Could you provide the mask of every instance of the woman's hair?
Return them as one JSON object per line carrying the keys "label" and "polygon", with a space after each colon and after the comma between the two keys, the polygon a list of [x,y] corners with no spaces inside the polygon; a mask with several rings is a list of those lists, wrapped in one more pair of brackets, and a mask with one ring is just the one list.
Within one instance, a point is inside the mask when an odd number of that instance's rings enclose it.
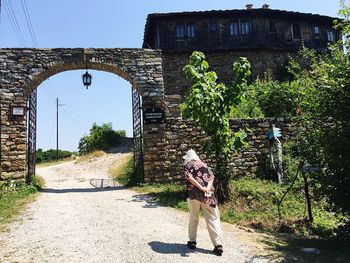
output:
{"label": "woman's hair", "polygon": [[185,164],[192,160],[199,161],[200,159],[196,152],[192,149],[191,149],[187,151],[186,155],[183,156],[184,162]]}

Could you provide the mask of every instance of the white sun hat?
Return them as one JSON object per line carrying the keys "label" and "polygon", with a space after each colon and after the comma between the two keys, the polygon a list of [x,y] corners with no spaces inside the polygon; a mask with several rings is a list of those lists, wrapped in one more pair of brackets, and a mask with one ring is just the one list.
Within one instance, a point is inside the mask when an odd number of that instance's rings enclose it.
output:
{"label": "white sun hat", "polygon": [[185,164],[192,160],[199,161],[200,159],[196,152],[192,149],[191,149],[187,151],[186,155],[183,156],[184,162]]}

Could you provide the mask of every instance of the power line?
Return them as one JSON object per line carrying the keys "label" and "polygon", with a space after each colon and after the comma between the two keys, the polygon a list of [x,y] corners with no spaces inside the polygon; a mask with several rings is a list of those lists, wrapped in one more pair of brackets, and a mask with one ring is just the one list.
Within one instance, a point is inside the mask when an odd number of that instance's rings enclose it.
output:
{"label": "power line", "polygon": [[25,40],[21,29],[14,11],[12,6],[11,1],[4,1],[5,4],[4,5],[10,18],[10,20],[12,19],[13,28],[17,28],[15,29],[18,33],[18,35],[21,40],[21,44],[24,46],[26,46],[26,42]]}
{"label": "power line", "polygon": [[6,4],[8,2],[10,12],[10,14],[11,12],[14,19],[15,25],[18,29],[19,34],[22,39],[25,46],[27,45],[23,34],[21,28],[19,24],[13,8],[11,2],[12,1],[5,1]]}
{"label": "power line", "polygon": [[13,30],[15,34],[20,46],[22,47],[24,46],[23,43],[22,39],[20,38],[19,33],[14,23],[13,19],[7,6],[6,2],[4,2],[4,4],[5,10],[9,18],[10,23]]}
{"label": "power line", "polygon": [[34,47],[38,47],[38,45],[36,37],[32,24],[30,16],[27,5],[25,0],[21,0],[21,3],[23,11],[25,15],[26,22],[29,30],[32,41],[33,41]]}
{"label": "power line", "polygon": [[0,23],[1,25],[2,11],[2,0],[0,0]]}
{"label": "power line", "polygon": [[50,80],[50,78],[48,78],[44,84],[43,82],[44,86],[46,86],[49,90],[50,92],[53,97],[54,98],[58,97],[56,94],[55,90],[51,87]]}
{"label": "power line", "polygon": [[91,128],[89,127],[88,126],[83,124],[74,117],[73,116],[70,111],[66,108],[62,108],[64,113],[67,115],[65,116],[68,116],[74,123],[75,124],[79,127],[84,129],[85,130],[87,129],[88,130]]}

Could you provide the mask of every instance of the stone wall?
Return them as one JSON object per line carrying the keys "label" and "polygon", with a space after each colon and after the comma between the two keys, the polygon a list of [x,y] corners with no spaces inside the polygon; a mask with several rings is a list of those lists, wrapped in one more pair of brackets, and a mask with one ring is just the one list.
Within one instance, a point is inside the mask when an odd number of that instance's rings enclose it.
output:
{"label": "stone wall", "polygon": [[232,130],[236,131],[240,129],[250,130],[246,139],[249,145],[249,146],[243,149],[237,154],[232,153],[232,156],[229,168],[233,175],[238,177],[245,176],[252,176],[264,173],[266,168],[268,151],[270,143],[267,137],[272,123],[275,127],[280,128],[282,136],[279,140],[283,143],[294,137],[298,129],[296,125],[290,119],[276,118],[257,118],[255,119],[232,119],[230,123]]}
{"label": "stone wall", "polygon": [[[205,53],[208,63],[209,61],[210,69],[216,72],[220,82],[228,82],[232,80],[232,63],[240,57],[247,57],[251,64],[252,79],[256,79],[258,77],[263,77],[268,71],[274,79],[283,77],[283,73],[290,57],[296,57],[296,53],[292,53],[280,50],[257,49],[255,50],[221,51],[218,51]],[[191,52],[184,53],[163,53],[163,70],[165,90],[165,95],[184,95],[189,87],[188,83],[185,81],[182,69],[187,63]]]}
{"label": "stone wall", "polygon": [[[7,178],[24,179],[27,174],[27,121],[26,116],[12,121],[9,114],[11,106],[21,106],[26,108],[28,97],[42,82],[51,76],[60,72],[77,69],[94,69],[114,73],[129,81],[142,97],[142,107],[157,107],[164,108],[164,93],[161,52],[156,50],[138,49],[84,49],[80,48],[72,49],[0,49],[0,115],[1,119],[0,164],[0,181]],[[147,153],[149,147],[148,142],[158,142],[158,135],[152,132],[152,126],[145,126],[144,133],[145,152]],[[159,124],[156,128],[161,132],[164,128],[164,124]],[[147,178],[153,176],[153,174],[144,174]]]}
{"label": "stone wall", "polygon": [[[176,181],[182,178],[183,167],[183,161],[182,157],[188,149],[194,149],[200,155],[201,159],[207,162],[211,167],[215,167],[214,161],[206,156],[201,148],[200,144],[206,137],[196,126],[180,118],[167,119],[165,135],[163,141],[158,142],[158,146],[151,149],[153,154],[143,157],[149,160],[153,160],[155,165],[152,169],[162,171],[159,175],[151,178],[157,181]],[[229,169],[232,175],[237,177],[246,176],[253,176],[263,173],[266,167],[267,156],[269,144],[267,136],[271,123],[281,129],[282,137],[281,139],[282,143],[292,138],[297,130],[294,124],[289,119],[277,118],[257,118],[255,119],[232,119],[230,122],[231,129],[236,132],[240,129],[249,130],[246,141],[249,145],[237,153],[231,153],[231,160],[229,164]]]}

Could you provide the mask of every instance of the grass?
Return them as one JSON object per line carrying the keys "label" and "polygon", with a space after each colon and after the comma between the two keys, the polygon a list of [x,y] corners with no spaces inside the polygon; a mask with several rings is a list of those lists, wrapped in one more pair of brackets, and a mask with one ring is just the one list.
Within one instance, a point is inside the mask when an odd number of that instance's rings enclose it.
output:
{"label": "grass", "polygon": [[111,167],[109,171],[110,175],[114,178],[117,178],[119,182],[123,184],[123,185],[127,185],[129,180],[131,176],[129,173],[132,173],[133,158],[133,154],[131,153],[124,155],[123,156],[121,159],[119,159],[117,163]]}
{"label": "grass", "polygon": [[272,181],[248,178],[242,178],[232,182],[233,199],[222,207],[222,219],[228,222],[264,230],[275,231],[297,234],[303,236],[309,236],[316,235],[320,237],[332,237],[338,225],[341,221],[342,217],[326,210],[326,202],[318,200],[313,200],[312,205],[314,221],[311,225],[306,219],[307,216],[305,204],[305,198],[302,190],[299,186],[292,189],[286,196],[280,206],[280,213],[281,217],[279,219],[278,204],[282,196],[287,190],[288,186],[278,184]]}
{"label": "grass", "polygon": [[103,151],[95,151],[90,153],[89,153],[85,155],[83,155],[76,159],[76,163],[80,163],[87,162],[94,158],[95,158],[101,157],[107,154]]}
{"label": "grass", "polygon": [[124,155],[124,157],[117,162],[109,171],[110,176],[115,179],[120,183],[125,186],[130,187],[136,186],[141,184],[143,179],[141,174],[137,174],[134,172],[133,159],[133,155],[134,154],[131,153]]}
{"label": "grass", "polygon": [[12,222],[15,217],[23,211],[27,204],[35,200],[37,192],[43,187],[44,183],[43,179],[40,177],[32,177],[32,184],[27,185],[22,182],[16,182],[14,186],[9,187],[9,182],[3,182],[0,186],[0,231],[4,231],[6,228],[6,224]]}

